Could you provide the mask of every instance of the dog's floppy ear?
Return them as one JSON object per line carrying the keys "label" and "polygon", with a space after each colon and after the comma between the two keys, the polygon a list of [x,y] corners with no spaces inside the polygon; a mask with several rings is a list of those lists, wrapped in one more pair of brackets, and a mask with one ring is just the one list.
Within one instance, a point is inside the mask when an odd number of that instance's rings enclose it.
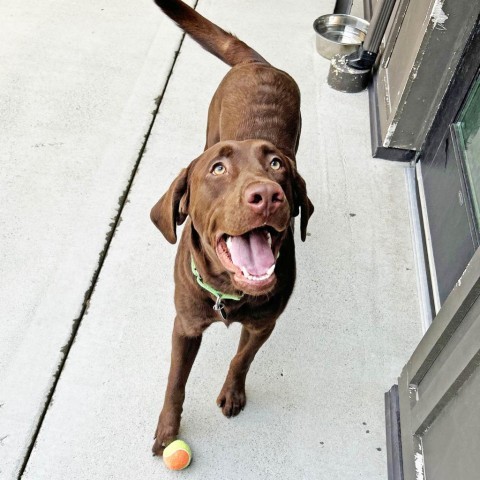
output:
{"label": "dog's floppy ear", "polygon": [[162,233],[169,243],[175,244],[177,240],[176,225],[181,225],[185,220],[188,214],[188,168],[184,168],[172,183],[167,191],[154,206],[151,210],[150,217],[152,221]]}
{"label": "dog's floppy ear", "polygon": [[314,213],[314,206],[310,200],[307,195],[306,185],[305,181],[297,171],[294,188],[295,206],[295,210],[296,214],[294,216],[298,215],[300,207],[301,209],[301,214],[300,227],[301,239],[304,243],[305,239],[306,241],[307,227],[310,216]]}
{"label": "dog's floppy ear", "polygon": [[314,211],[314,206],[307,195],[306,183],[302,176],[297,171],[295,162],[289,158],[292,166],[293,175],[292,176],[292,187],[294,199],[294,206],[293,215],[294,217],[298,216],[301,210],[300,230],[302,242],[306,240],[308,220]]}

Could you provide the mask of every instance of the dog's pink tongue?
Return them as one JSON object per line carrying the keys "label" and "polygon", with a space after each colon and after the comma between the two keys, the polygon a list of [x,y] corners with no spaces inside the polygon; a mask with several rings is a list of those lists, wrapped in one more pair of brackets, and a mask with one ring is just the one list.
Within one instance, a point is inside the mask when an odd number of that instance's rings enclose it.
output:
{"label": "dog's pink tongue", "polygon": [[264,231],[255,230],[241,236],[235,236],[231,238],[232,241],[230,249],[231,258],[233,263],[240,268],[245,268],[250,275],[259,276],[265,275],[271,266],[275,264],[275,259],[269,243],[267,235]]}

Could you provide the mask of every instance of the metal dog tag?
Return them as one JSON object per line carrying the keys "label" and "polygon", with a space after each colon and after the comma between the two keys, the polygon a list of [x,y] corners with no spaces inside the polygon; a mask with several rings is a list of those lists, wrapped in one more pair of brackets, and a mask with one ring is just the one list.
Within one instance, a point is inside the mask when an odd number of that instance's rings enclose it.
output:
{"label": "metal dog tag", "polygon": [[227,318],[227,314],[226,313],[224,304],[221,302],[221,298],[219,297],[218,296],[215,305],[214,303],[213,309],[216,311],[218,311],[223,319],[224,320],[228,319]]}

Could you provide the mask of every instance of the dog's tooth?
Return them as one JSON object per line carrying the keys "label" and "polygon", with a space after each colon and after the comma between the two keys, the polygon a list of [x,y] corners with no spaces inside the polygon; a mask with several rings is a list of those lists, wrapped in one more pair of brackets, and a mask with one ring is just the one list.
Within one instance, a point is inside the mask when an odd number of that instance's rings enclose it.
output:
{"label": "dog's tooth", "polygon": [[228,236],[228,237],[226,241],[226,245],[229,251],[231,250],[232,242],[232,237]]}
{"label": "dog's tooth", "polygon": [[250,274],[247,270],[246,267],[242,267],[241,270],[244,277],[249,280],[254,281],[262,281],[268,279],[273,273],[275,269],[275,265],[274,263],[267,271],[264,275],[258,276]]}

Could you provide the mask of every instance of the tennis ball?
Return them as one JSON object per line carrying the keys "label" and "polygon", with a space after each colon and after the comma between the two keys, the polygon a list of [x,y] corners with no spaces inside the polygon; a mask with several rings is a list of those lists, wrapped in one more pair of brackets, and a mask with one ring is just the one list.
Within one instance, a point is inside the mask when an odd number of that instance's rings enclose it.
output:
{"label": "tennis ball", "polygon": [[166,447],[163,452],[163,458],[164,462],[168,469],[173,470],[181,470],[189,466],[191,461],[192,453],[190,448],[188,444],[181,440],[175,440]]}

